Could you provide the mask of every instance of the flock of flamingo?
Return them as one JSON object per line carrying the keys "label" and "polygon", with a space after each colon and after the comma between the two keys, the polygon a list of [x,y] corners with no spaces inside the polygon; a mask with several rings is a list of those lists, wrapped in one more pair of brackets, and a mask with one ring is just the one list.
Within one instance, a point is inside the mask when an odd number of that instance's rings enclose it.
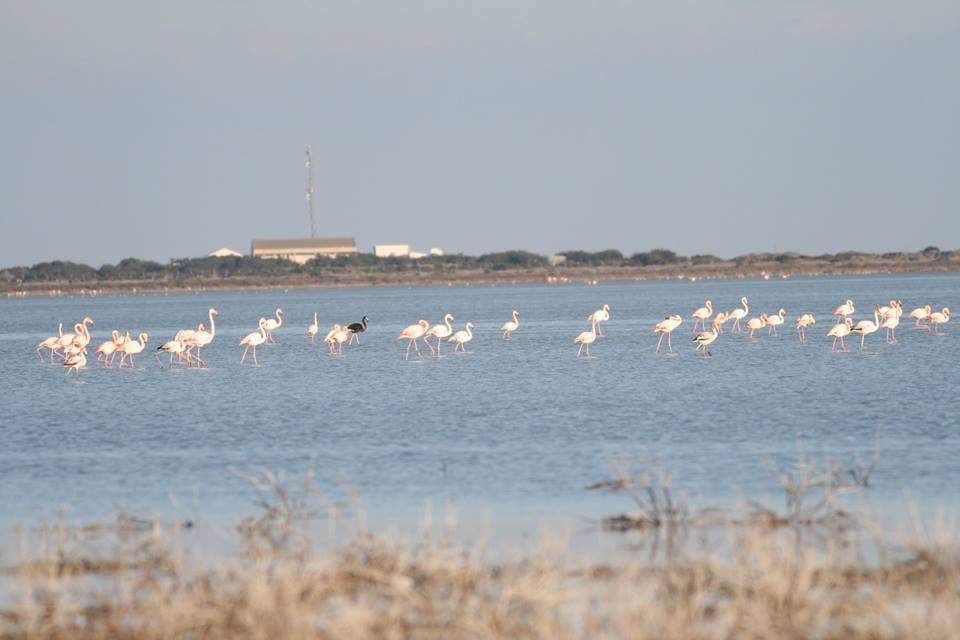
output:
{"label": "flock of flamingo", "polygon": [[[749,314],[749,301],[745,296],[740,299],[741,306],[729,312],[718,311],[715,316],[712,302],[708,300],[691,314],[693,321],[694,340],[697,350],[708,353],[705,348],[716,341],[725,324],[732,321],[731,332],[744,332],[744,327],[749,330],[748,338],[753,339],[756,331],[768,328],[768,335],[778,335],[777,328],[786,323],[786,311],[781,307],[776,314],[762,313],[741,323]],[[867,336],[881,329],[886,329],[886,343],[897,343],[895,331],[899,325],[903,312],[901,299],[890,300],[887,305],[874,305],[873,320],[865,319],[855,323],[851,317],[856,310],[852,300],[848,299],[832,312],[837,320],[826,335],[833,338],[831,351],[835,351],[839,339],[841,351],[848,351],[843,339],[851,334],[860,334],[860,350],[864,350],[864,342]],[[930,304],[910,311],[909,317],[915,318],[915,327],[940,335],[939,326],[949,322],[950,310],[946,306],[940,311],[933,311]],[[672,354],[671,334],[684,321],[680,315],[672,315],[656,325],[654,331],[661,334],[655,351],[659,353],[664,335],[668,340],[668,349]],[[800,344],[806,344],[806,330],[817,322],[812,313],[803,313],[794,320]],[[712,330],[707,330],[706,321],[711,320]],[[698,322],[702,331],[696,331]]]}
{"label": "flock of flamingo", "polygon": [[[749,332],[749,339],[755,339],[755,332],[768,328],[768,335],[778,335],[778,328],[786,323],[786,311],[782,308],[775,314],[762,313],[749,319],[749,300],[742,296],[740,306],[728,312],[715,312],[710,300],[691,314],[695,349],[709,355],[707,347],[716,341],[726,323],[731,322],[730,332]],[[851,334],[859,334],[861,351],[867,336],[882,329],[886,329],[886,341],[893,344],[903,311],[901,300],[890,300],[888,305],[874,305],[872,318],[853,322],[854,302],[848,299],[834,310],[837,321],[825,335],[833,338],[832,350],[848,351],[843,340]],[[443,341],[455,343],[454,352],[466,352],[465,345],[473,339],[473,322],[467,322],[461,330],[454,331],[452,314],[447,313],[441,323],[431,325],[425,318],[403,329],[395,339],[407,341],[404,359],[409,360],[413,351],[417,358],[423,359],[418,342],[422,340],[433,356],[440,357]],[[169,355],[167,367],[172,367],[175,361],[187,367],[205,367],[202,351],[215,339],[217,310],[210,307],[208,314],[209,331],[202,321],[195,329],[183,329],[155,349],[155,354],[162,367],[161,353]],[[94,324],[93,318],[86,317],[74,325],[74,333],[63,333],[63,323],[59,324],[58,335],[50,336],[39,343],[36,350],[38,358],[43,362],[42,349],[49,350],[51,364],[59,357],[69,376],[71,370],[77,373],[87,365],[87,347],[91,341],[89,326]],[[113,366],[116,356],[121,355],[118,368],[135,367],[135,356],[145,351],[149,336],[143,331],[134,340],[128,332],[114,329],[109,339],[96,348],[97,358],[105,367]],[[277,343],[272,333],[283,326],[283,309],[277,308],[273,317],[258,319],[257,329],[243,337],[238,344],[244,348],[240,361],[242,366],[251,351],[254,366],[258,366],[257,347]],[[359,344],[359,336],[368,329],[368,316],[363,316],[360,322],[343,325],[335,324],[323,338],[330,355],[343,356],[343,345]],[[592,327],[573,338],[579,346],[576,357],[591,357],[590,346],[603,334],[601,324],[610,319],[610,305],[604,305],[586,317]],[[909,312],[916,328],[940,335],[939,327],[950,321],[950,310],[933,311],[929,304]],[[683,322],[682,315],[670,315],[656,325],[653,332],[660,334],[655,352],[660,354],[663,338],[668,338],[668,352],[672,353],[672,334]],[[806,330],[817,322],[814,315],[805,312],[794,320],[800,344],[806,343]],[[500,327],[501,338],[509,341],[520,326],[520,312],[513,310],[510,319]],[[315,311],[306,331],[311,344],[315,344],[321,328]]]}

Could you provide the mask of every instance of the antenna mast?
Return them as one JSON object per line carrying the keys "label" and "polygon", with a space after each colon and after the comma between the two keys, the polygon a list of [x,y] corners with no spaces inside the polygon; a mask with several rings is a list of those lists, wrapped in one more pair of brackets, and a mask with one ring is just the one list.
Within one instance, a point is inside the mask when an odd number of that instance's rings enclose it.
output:
{"label": "antenna mast", "polygon": [[310,239],[316,238],[316,221],[314,199],[314,183],[312,146],[306,145],[306,158],[305,165],[307,173],[307,182],[305,195],[309,217],[309,223]]}

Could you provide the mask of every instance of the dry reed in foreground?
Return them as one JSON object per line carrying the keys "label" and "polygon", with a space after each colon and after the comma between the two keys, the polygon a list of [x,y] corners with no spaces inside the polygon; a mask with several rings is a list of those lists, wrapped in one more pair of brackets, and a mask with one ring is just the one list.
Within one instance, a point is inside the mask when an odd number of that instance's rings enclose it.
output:
{"label": "dry reed in foreground", "polygon": [[[414,544],[395,543],[364,533],[343,546],[323,550],[310,544],[309,523],[323,509],[289,492],[265,471],[255,477],[263,495],[262,513],[239,526],[243,550],[232,560],[206,567],[179,550],[180,527],[122,518],[115,525],[85,529],[51,526],[25,539],[20,561],[4,567],[17,595],[0,613],[0,638],[273,638],[840,638],[960,638],[960,555],[951,534],[907,543],[867,533],[867,527],[831,527],[808,542],[802,509],[792,527],[771,526],[768,518],[729,519],[710,525],[726,539],[721,555],[675,545],[656,562],[633,555],[613,565],[579,561],[571,555],[533,553],[513,561],[486,561],[482,551],[428,538]],[[679,529],[693,516],[672,502],[660,515]],[[661,492],[655,499],[662,508],[666,499]]]}

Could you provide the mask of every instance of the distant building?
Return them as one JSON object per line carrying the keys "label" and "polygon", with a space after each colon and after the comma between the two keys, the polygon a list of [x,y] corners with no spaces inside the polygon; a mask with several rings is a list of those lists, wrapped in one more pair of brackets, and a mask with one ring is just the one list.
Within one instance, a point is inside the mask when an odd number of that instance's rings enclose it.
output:
{"label": "distant building", "polygon": [[384,258],[395,257],[408,257],[411,252],[411,248],[409,244],[391,244],[387,245],[374,245],[374,256]]}
{"label": "distant building", "polygon": [[567,257],[562,255],[553,255],[548,257],[548,261],[551,266],[558,266],[563,264],[567,261]]}
{"label": "distant building", "polygon": [[437,247],[433,247],[429,250],[429,254],[432,256],[443,256],[444,252],[441,248]]}
{"label": "distant building", "polygon": [[305,239],[254,240],[251,244],[251,256],[268,259],[284,258],[302,264],[318,256],[334,257],[344,254],[357,254],[358,250],[355,240],[351,238],[319,238],[313,239],[307,238]]}
{"label": "distant building", "polygon": [[409,258],[412,259],[420,259],[426,257],[429,255],[423,252],[415,251],[411,251],[409,254]]}
{"label": "distant building", "polygon": [[242,254],[234,250],[227,247],[223,247],[208,254],[208,257],[242,257]]}

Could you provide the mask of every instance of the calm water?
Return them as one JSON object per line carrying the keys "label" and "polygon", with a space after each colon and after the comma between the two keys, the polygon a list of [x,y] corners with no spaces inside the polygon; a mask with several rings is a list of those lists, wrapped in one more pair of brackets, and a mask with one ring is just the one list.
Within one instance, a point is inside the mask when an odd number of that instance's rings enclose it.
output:
{"label": "calm water", "polygon": [[[901,510],[905,491],[924,504],[954,506],[960,475],[957,416],[960,411],[960,341],[949,324],[943,337],[915,331],[905,317],[898,345],[885,344],[882,332],[867,337],[868,353],[831,353],[826,333],[832,323],[831,310],[848,297],[855,299],[862,320],[874,303],[902,297],[906,311],[923,304],[960,309],[958,275],[572,285],[491,286],[142,295],[0,301],[0,385],[4,391],[0,415],[0,529],[65,513],[87,521],[118,509],[230,524],[253,512],[251,489],[229,471],[263,465],[297,478],[315,456],[319,487],[341,499],[345,483],[359,489],[370,521],[387,523],[419,518],[426,502],[455,504],[463,520],[481,512],[497,526],[525,528],[548,517],[576,520],[613,514],[628,506],[622,499],[585,492],[583,486],[612,475],[620,458],[645,455],[673,474],[674,484],[698,504],[732,504],[741,498],[775,495],[768,463],[796,461],[799,447],[813,459],[849,460],[856,451],[868,453],[879,440],[880,464],[868,494],[870,503]],[[92,362],[77,381],[65,382],[62,368],[38,363],[33,349],[39,340],[89,314],[96,320],[91,350],[115,328],[150,334],[149,352],[180,329],[205,321],[209,305],[220,311],[215,342],[205,353],[208,371],[165,371],[145,352],[134,371],[112,371]],[[722,334],[708,359],[693,352],[689,314],[709,297],[719,309],[734,309],[745,294],[757,313],[785,307],[790,320],[803,311],[819,317],[802,347],[788,323],[781,336],[749,342],[744,335]],[[422,316],[436,323],[446,311],[477,326],[469,354],[406,363],[396,333]],[[330,358],[322,347],[309,347],[305,329],[317,309],[323,329],[370,315],[371,328],[342,358]],[[278,306],[285,310],[285,326],[275,333],[281,345],[260,349],[261,368],[240,367],[238,340]],[[613,314],[589,361],[575,359],[574,335],[590,327],[584,317],[607,302]],[[670,312],[688,318],[674,336],[675,357],[655,356],[652,326]],[[496,330],[518,308],[522,325],[512,342],[501,341]]]}

